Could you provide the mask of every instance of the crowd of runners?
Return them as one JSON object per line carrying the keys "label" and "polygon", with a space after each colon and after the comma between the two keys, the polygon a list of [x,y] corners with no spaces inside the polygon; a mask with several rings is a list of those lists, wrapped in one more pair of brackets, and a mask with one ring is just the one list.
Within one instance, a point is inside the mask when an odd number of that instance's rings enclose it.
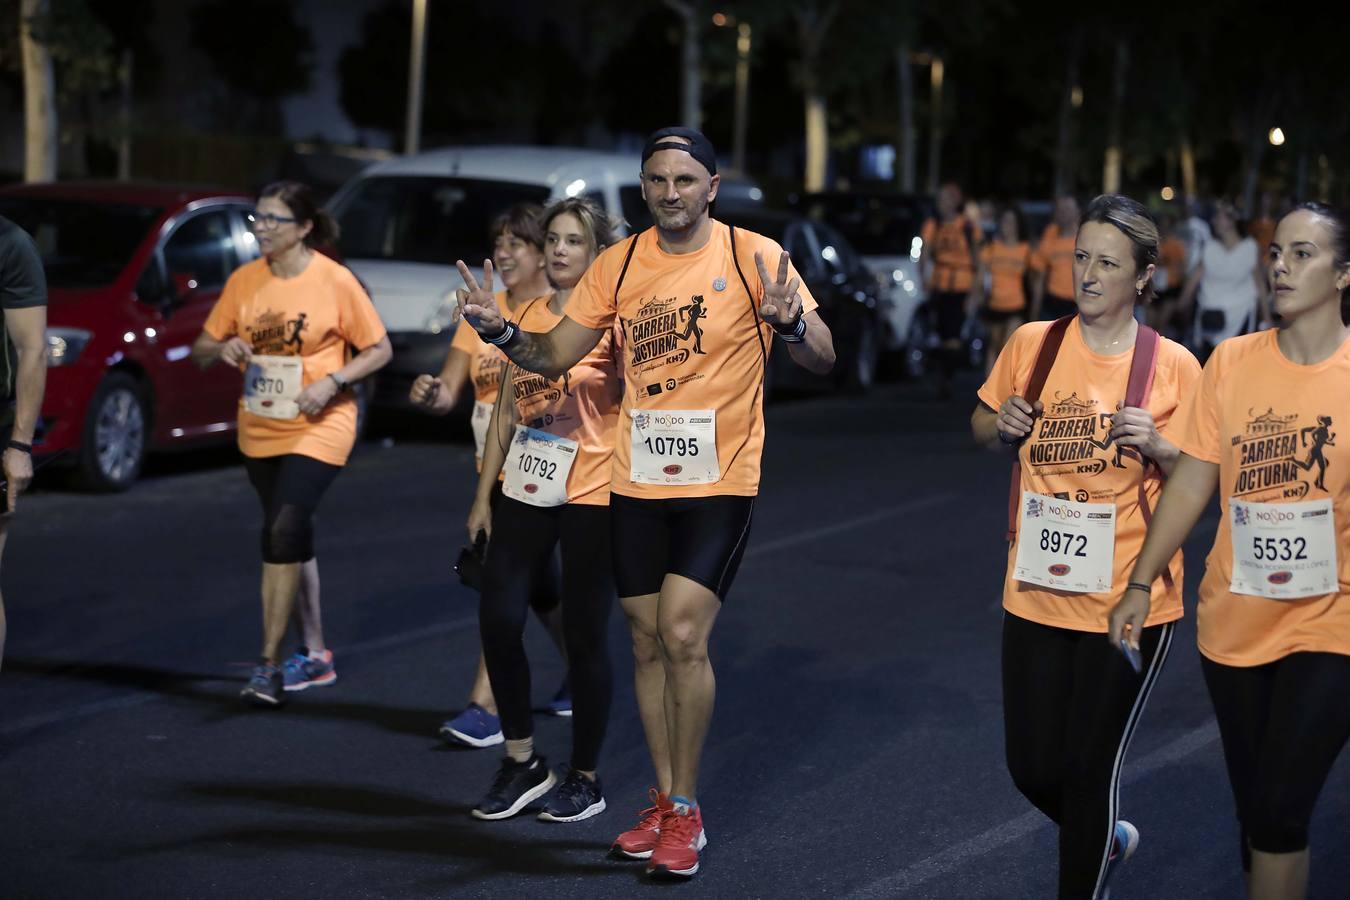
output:
{"label": "crowd of runners", "polygon": [[[1059,827],[1059,896],[1105,898],[1111,872],[1134,852],[1141,835],[1121,814],[1120,780],[1128,746],[1184,613],[1182,543],[1218,490],[1222,517],[1199,590],[1198,637],[1242,833],[1237,853],[1253,898],[1301,898],[1307,888],[1309,823],[1320,789],[1350,732],[1350,604],[1341,601],[1350,577],[1340,539],[1350,511],[1350,466],[1338,464],[1337,423],[1349,419],[1350,345],[1341,307],[1350,290],[1350,218],[1326,205],[1304,203],[1273,224],[1240,305],[1260,303],[1240,332],[1269,320],[1273,326],[1215,340],[1206,365],[1164,332],[1169,237],[1141,203],[1115,194],[1057,206],[1051,232],[1031,252],[1009,210],[987,242],[949,185],[924,231],[926,279],[942,340],[950,342],[986,272],[995,345],[970,423],[975,440],[1010,459],[1002,670],[1007,767],[1018,790]],[[654,227],[623,238],[605,212],[582,198],[506,210],[491,226],[492,260],[460,265],[462,319],[441,373],[415,382],[410,399],[428,414],[447,414],[472,384],[478,483],[466,520],[465,578],[478,588],[481,659],[466,709],[441,726],[447,741],[503,749],[500,769],[471,814],[497,821],[536,807],[541,821],[571,823],[605,812],[604,737],[615,710],[607,635],[616,598],[631,631],[638,710],[653,765],[649,798],[612,846],[656,874],[694,876],[708,840],[697,782],[716,696],[708,645],[749,540],[764,444],[763,386],[771,351],[820,374],[834,365],[832,335],[787,254],[771,239],[718,222],[709,212],[719,186],[715,149],[699,131],[671,127],[652,134],[637,162]],[[292,692],[335,682],[338,672],[322,631],[313,515],[356,442],[356,406],[347,387],[388,362],[391,344],[369,298],[351,272],[313,249],[332,239],[335,226],[304,186],[286,182],[263,189],[252,221],[264,256],[233,273],[192,352],[200,365],[227,364],[244,373],[238,439],[261,509],[262,654],[241,696],[249,703],[275,708]],[[545,623],[567,665],[550,710],[572,718],[565,765],[552,768],[533,738],[530,665],[521,639],[530,609]],[[2,288],[6,309],[32,305],[32,292]],[[1218,268],[1206,254],[1178,298]],[[288,657],[281,648],[293,621],[302,645]],[[1226,243],[1237,220],[1214,227]],[[1027,270],[1044,273],[1026,292]]]}

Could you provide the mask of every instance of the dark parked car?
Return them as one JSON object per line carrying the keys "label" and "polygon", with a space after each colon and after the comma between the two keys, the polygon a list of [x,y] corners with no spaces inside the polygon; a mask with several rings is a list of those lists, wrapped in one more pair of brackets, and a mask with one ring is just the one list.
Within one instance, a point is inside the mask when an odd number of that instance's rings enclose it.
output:
{"label": "dark parked car", "polygon": [[738,209],[718,217],[732,226],[751,230],[776,240],[788,251],[798,272],[819,304],[819,313],[832,331],[836,353],[836,364],[830,376],[816,376],[792,364],[781,345],[771,354],[769,376],[773,389],[792,388],[814,389],[836,387],[857,391],[868,391],[876,379],[881,348],[880,302],[878,281],[849,242],[831,225],[784,213]]}

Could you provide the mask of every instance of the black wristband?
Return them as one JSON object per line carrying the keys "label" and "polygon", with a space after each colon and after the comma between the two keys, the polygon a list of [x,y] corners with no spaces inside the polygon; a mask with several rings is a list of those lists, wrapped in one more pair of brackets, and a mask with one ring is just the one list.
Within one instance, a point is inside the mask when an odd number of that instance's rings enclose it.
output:
{"label": "black wristband", "polygon": [[786,342],[791,343],[800,343],[805,341],[806,324],[803,316],[799,314],[792,324],[791,328],[786,330],[775,328],[776,333]]}
{"label": "black wristband", "polygon": [[515,336],[517,329],[514,323],[509,320],[504,320],[504,326],[502,331],[496,337],[482,337],[484,341],[498,347],[503,347],[509,343]]}
{"label": "black wristband", "polygon": [[1127,592],[1130,590],[1140,590],[1151,596],[1151,585],[1131,581],[1127,585]]}
{"label": "black wristband", "polygon": [[11,438],[7,443],[7,449],[13,449],[32,455],[32,445]]}

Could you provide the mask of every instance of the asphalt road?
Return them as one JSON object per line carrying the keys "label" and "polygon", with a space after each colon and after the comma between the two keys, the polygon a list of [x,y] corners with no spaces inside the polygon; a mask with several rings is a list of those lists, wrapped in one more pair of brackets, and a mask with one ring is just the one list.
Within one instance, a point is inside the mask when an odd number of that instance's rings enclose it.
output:
{"label": "asphalt road", "polygon": [[[25,499],[3,564],[10,637],[0,685],[0,895],[7,897],[628,897],[663,888],[712,897],[1042,898],[1055,894],[1054,829],[1015,792],[1003,766],[998,654],[1007,464],[971,446],[966,427],[973,382],[956,405],[938,405],[921,386],[886,386],[867,398],[821,397],[772,407],[763,489],[747,557],[713,638],[719,702],[700,786],[710,844],[693,884],[649,886],[638,865],[606,858],[608,844],[644,804],[650,771],[631,692],[631,658],[618,614],[611,635],[619,686],[601,772],[611,811],[578,825],[544,825],[529,817],[483,824],[467,816],[497,768],[497,751],[449,750],[434,736],[439,722],[462,704],[477,654],[475,600],[449,573],[472,488],[471,450],[461,429],[400,425],[391,442],[367,442],[331,491],[321,512],[318,541],[326,624],[341,680],[305,693],[280,712],[247,710],[235,699],[259,640],[255,500],[231,451],[157,461],[150,477],[122,496],[88,496],[45,487]],[[1144,835],[1139,853],[1113,880],[1115,900],[1240,897],[1232,804],[1189,620],[1183,627],[1128,756],[1122,809]],[[1334,770],[1314,821],[1313,897],[1343,897],[1350,878],[1350,766]],[[534,624],[528,637],[540,703],[557,687],[562,663]],[[568,722],[540,716],[536,742],[551,762],[566,760]],[[1189,598],[1214,526],[1209,518],[1190,541]]]}

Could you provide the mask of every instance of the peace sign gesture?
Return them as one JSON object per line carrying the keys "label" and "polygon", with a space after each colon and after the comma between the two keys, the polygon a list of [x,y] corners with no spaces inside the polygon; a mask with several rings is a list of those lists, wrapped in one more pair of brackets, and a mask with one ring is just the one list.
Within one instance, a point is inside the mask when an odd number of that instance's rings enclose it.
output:
{"label": "peace sign gesture", "polygon": [[463,260],[458,260],[456,266],[469,291],[463,299],[462,313],[481,337],[497,337],[502,334],[505,328],[504,318],[493,293],[493,266],[491,261],[484,259],[483,280],[481,285]]}
{"label": "peace sign gesture", "polygon": [[788,281],[790,256],[785,250],[780,256],[776,280],[771,280],[761,252],[755,251],[754,258],[765,292],[759,312],[764,321],[776,330],[782,332],[791,331],[802,314],[802,302],[797,292],[801,281],[795,277]]}

